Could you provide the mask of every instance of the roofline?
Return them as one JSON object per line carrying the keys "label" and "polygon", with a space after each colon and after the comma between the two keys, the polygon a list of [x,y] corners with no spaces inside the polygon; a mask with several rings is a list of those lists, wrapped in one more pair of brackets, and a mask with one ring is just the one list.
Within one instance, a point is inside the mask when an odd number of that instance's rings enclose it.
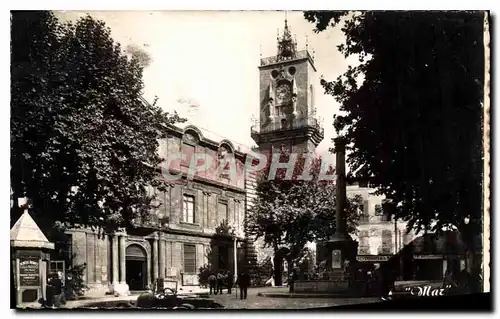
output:
{"label": "roofline", "polygon": [[[187,130],[192,130],[196,132],[199,138],[200,144],[204,144],[216,150],[223,144],[226,144],[231,147],[233,154],[240,159],[245,159],[246,153],[237,150],[234,145],[229,139],[225,138],[222,139],[218,142],[208,138],[204,137],[202,132],[199,128],[194,125],[190,124],[183,128],[170,124],[165,126],[165,131],[169,134],[175,135],[176,136],[181,137],[185,134]],[[152,105],[142,96],[139,97],[140,101],[146,105]]]}

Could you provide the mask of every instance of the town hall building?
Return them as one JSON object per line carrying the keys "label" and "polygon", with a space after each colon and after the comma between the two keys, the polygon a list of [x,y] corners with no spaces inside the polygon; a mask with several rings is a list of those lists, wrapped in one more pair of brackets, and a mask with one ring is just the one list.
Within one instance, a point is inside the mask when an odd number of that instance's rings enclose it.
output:
{"label": "town hall building", "polygon": [[[184,153],[184,160],[173,161],[169,168],[172,174],[182,173],[182,178],[171,182],[166,192],[151,189],[161,206],[153,211],[147,221],[137,221],[133,227],[112,235],[101,235],[89,229],[76,229],[67,231],[67,237],[64,243],[74,258],[71,262],[75,265],[86,264],[84,279],[91,293],[103,294],[107,291],[111,293],[126,294],[131,290],[144,290],[153,286],[159,278],[171,283],[175,282],[180,286],[197,286],[199,268],[210,262],[214,270],[234,270],[236,240],[243,241],[243,223],[245,216],[244,154],[235,149],[234,145],[228,140],[214,141],[205,137],[199,129],[193,126],[188,126],[183,129],[172,127],[168,128],[168,139],[160,141],[159,153],[162,158],[167,158],[168,154]],[[203,160],[208,156],[215,160],[208,169],[198,171],[191,180],[187,179],[191,156],[195,153]],[[228,155],[234,156],[236,167],[236,177],[219,174],[217,160]],[[212,240],[216,228],[224,223],[234,228],[236,236],[230,237],[214,246]],[[52,271],[58,270],[58,262],[51,262]]]}

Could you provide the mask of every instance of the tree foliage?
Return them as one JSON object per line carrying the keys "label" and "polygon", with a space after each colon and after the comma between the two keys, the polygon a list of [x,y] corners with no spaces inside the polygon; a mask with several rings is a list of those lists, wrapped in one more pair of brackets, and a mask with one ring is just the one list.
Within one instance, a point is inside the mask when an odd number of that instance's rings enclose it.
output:
{"label": "tree foliage", "polygon": [[[223,246],[228,246],[228,244],[232,244],[233,237],[235,236],[236,232],[233,226],[230,225],[227,220],[223,220],[218,226],[216,226],[210,242],[210,245],[205,252],[205,257],[207,261],[203,266],[198,269],[198,276],[199,284],[203,286],[208,286],[209,282],[208,277],[215,272],[222,271],[221,266],[217,260],[221,257],[220,255],[219,248]],[[235,258],[232,256],[223,256],[230,259]],[[229,259],[224,261],[229,262]]]}
{"label": "tree foliage", "polygon": [[321,81],[326,93],[333,96],[340,105],[341,115],[335,117],[334,125],[337,132],[346,135],[350,152],[347,160],[354,178],[368,181],[391,201],[385,208],[398,217],[409,221],[408,226],[417,230],[441,230],[443,226],[463,227],[464,217],[470,216],[476,234],[480,232],[482,209],[482,109],[484,74],[483,24],[484,13],[464,12],[375,12],[305,12],[305,18],[316,25],[316,33],[341,24],[345,39],[337,48],[346,57],[358,57],[360,65],[348,67],[347,71],[332,82]]}
{"label": "tree foliage", "polygon": [[[12,12],[11,24],[11,185],[13,198],[28,197],[31,201],[34,217],[46,230],[55,225],[62,227],[94,226],[109,230],[129,226],[135,217],[147,215],[152,207],[152,198],[147,191],[149,186],[161,188],[163,183],[158,179],[157,168],[162,159],[157,155],[158,139],[165,137],[165,127],[183,120],[176,115],[163,112],[156,102],[151,105],[142,100],[142,68],[135,58],[129,59],[118,43],[114,42],[105,24],[88,16],[82,18],[74,24],[59,22],[52,12],[44,11]],[[20,211],[15,205],[10,217],[15,221]]]}
{"label": "tree foliage", "polygon": [[[320,177],[322,163],[321,158],[315,158],[309,166],[306,157],[300,157],[294,167],[294,171],[290,180],[286,180],[286,170],[279,168],[274,179],[269,179],[269,166],[261,171],[257,178],[256,197],[253,207],[247,214],[248,232],[257,238],[263,238],[265,244],[272,247],[277,251],[284,248],[288,251],[288,259],[292,260],[298,258],[307,243],[319,240],[326,240],[334,234],[335,228],[335,186],[332,180],[322,179]],[[359,197],[354,199],[348,199],[347,208],[347,230],[352,233],[356,230],[358,218],[358,207],[363,203]],[[301,180],[300,177],[306,170],[310,170],[311,180]],[[282,154],[279,162],[288,162],[290,155]],[[327,176],[334,177],[331,166],[327,172]]]}

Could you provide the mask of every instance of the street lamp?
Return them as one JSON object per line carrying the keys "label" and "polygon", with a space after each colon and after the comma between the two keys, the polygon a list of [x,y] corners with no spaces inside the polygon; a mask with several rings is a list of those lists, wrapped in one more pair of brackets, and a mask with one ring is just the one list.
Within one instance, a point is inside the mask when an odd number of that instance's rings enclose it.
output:
{"label": "street lamp", "polygon": [[237,243],[238,237],[243,237],[244,234],[243,233],[239,227],[236,226],[238,225],[234,225],[233,227],[234,233],[233,231],[234,248],[233,246],[234,262],[234,279],[235,281],[238,273],[238,247]]}
{"label": "street lamp", "polygon": [[462,236],[463,241],[464,239],[465,249],[465,268],[468,272],[470,266],[469,253],[469,239],[470,241],[469,234],[470,236],[468,226],[470,221],[470,217],[468,216],[467,215],[464,219],[464,225],[467,227],[465,227],[461,230]]}

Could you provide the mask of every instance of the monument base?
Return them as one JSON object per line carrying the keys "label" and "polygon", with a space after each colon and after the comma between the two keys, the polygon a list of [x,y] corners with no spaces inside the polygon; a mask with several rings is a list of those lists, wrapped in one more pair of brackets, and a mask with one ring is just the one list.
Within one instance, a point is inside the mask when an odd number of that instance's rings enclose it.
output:
{"label": "monument base", "polygon": [[124,283],[113,283],[110,287],[111,293],[116,296],[129,296],[130,294],[129,288],[128,284]]}
{"label": "monument base", "polygon": [[351,263],[355,262],[357,253],[358,243],[351,238],[348,234],[335,234],[330,240],[325,243],[329,253],[327,263],[327,268],[331,270],[340,271],[340,270],[345,271],[346,261],[348,261]]}

